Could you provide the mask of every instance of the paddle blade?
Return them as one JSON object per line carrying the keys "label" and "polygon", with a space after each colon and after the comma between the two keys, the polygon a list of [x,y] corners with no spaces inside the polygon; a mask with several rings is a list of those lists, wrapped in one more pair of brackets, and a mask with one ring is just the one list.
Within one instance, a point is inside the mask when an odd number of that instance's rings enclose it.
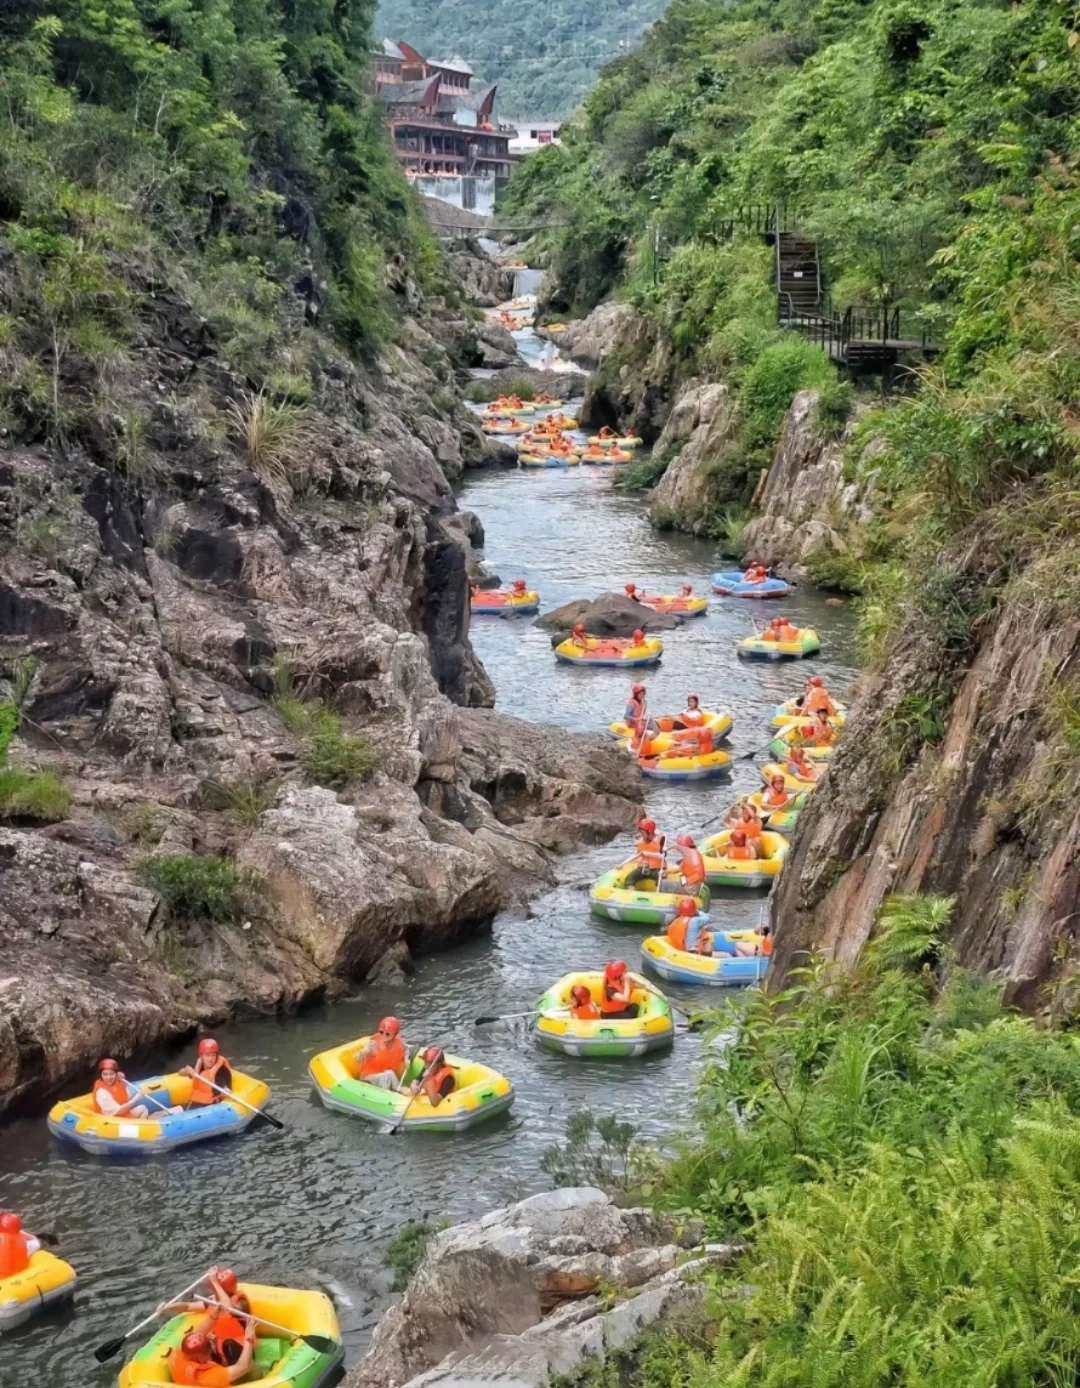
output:
{"label": "paddle blade", "polygon": [[263,1110],[258,1110],[258,1117],[277,1130],[282,1131],[285,1129],[285,1124],[272,1115]]}
{"label": "paddle blade", "polygon": [[474,1024],[475,1026],[491,1024],[501,1020],[501,1016],[482,1016],[475,1019]]}
{"label": "paddle blade", "polygon": [[118,1338],[105,1343],[94,1350],[94,1357],[99,1363],[103,1363],[115,1356],[123,1346],[127,1336],[122,1336]]}
{"label": "paddle blade", "polygon": [[325,1336],[317,1334],[306,1334],[299,1337],[318,1353],[328,1355],[335,1354],[340,1347],[337,1341]]}

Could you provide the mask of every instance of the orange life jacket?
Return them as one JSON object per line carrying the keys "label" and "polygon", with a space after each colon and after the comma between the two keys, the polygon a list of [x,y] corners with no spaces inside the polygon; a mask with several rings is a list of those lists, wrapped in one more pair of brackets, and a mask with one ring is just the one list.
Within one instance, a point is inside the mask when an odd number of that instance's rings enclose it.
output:
{"label": "orange life jacket", "polygon": [[440,1090],[448,1076],[451,1081],[451,1086],[447,1093],[451,1092],[456,1083],[456,1079],[453,1070],[444,1060],[443,1064],[426,1076],[423,1082],[423,1088],[433,1106],[439,1098],[446,1096],[440,1094]]}
{"label": "orange life jacket", "polygon": [[407,1059],[404,1043],[399,1035],[393,1037],[386,1043],[380,1036],[376,1035],[372,1039],[375,1049],[369,1054],[363,1055],[359,1067],[359,1079],[391,1071],[398,1075],[403,1073]]}
{"label": "orange life jacket", "polygon": [[[605,981],[603,988],[603,995],[600,1005],[600,1012],[605,1015],[622,1012],[629,1004],[631,998],[633,986],[630,980],[624,976],[623,981],[618,985]],[[615,997],[616,985],[620,991],[625,988],[625,995]]]}
{"label": "orange life jacket", "polygon": [[834,733],[832,727],[824,727],[816,722],[800,730],[804,742],[816,747],[828,747],[832,745],[834,738]]}
{"label": "orange life jacket", "polygon": [[686,727],[699,727],[705,720],[705,713],[700,709],[686,709],[679,715],[679,719]]}
{"label": "orange life jacket", "polygon": [[815,685],[805,696],[802,708],[803,713],[815,713],[822,708],[826,709],[830,716],[835,714],[836,708],[827,690]]}
{"label": "orange life jacket", "polygon": [[591,1000],[583,1004],[574,1004],[571,1009],[571,1013],[574,1018],[580,1020],[593,1020],[598,1019],[601,1015],[599,1008]]}
{"label": "orange life jacket", "polygon": [[679,915],[668,925],[666,933],[668,941],[674,949],[686,951],[687,929],[687,921],[686,917]]}
{"label": "orange life jacket", "polygon": [[706,874],[704,860],[699,850],[695,847],[681,849],[682,856],[680,864],[680,873],[688,887],[699,887],[704,883]]}
{"label": "orange life jacket", "polygon": [[650,869],[659,870],[663,862],[663,847],[659,839],[649,839],[643,838],[638,841],[637,848],[637,857],[642,866]]}
{"label": "orange life jacket", "polygon": [[636,750],[639,758],[653,758],[663,754],[658,744],[658,739],[650,737],[644,737],[638,743]]}
{"label": "orange life jacket", "polygon": [[750,819],[740,819],[736,827],[743,831],[747,836],[748,839],[760,837],[762,832],[761,824],[756,816]]}
{"label": "orange life jacket", "polygon": [[[126,1083],[119,1078],[110,1085],[107,1084],[100,1078],[95,1081],[93,1091],[94,1097],[101,1091],[107,1091],[120,1106],[129,1102],[130,1096]],[[99,1108],[99,1113],[104,1111]]]}
{"label": "orange life jacket", "polygon": [[28,1240],[24,1233],[0,1233],[0,1279],[14,1276],[26,1270],[29,1265]]}
{"label": "orange life jacket", "polygon": [[172,1383],[184,1385],[199,1385],[203,1388],[228,1388],[231,1382],[229,1371],[224,1367],[211,1361],[201,1363],[184,1354],[183,1349],[177,1348],[169,1355],[169,1369]]}
{"label": "orange life jacket", "polygon": [[797,640],[799,635],[799,629],[793,626],[789,623],[782,623],[775,631],[774,639],[787,642]]}
{"label": "orange life jacket", "polygon": [[[218,1083],[217,1077],[222,1068],[229,1068],[228,1061],[220,1053],[211,1067],[204,1067],[196,1070],[196,1077],[193,1082],[192,1092],[190,1102],[199,1105],[204,1105],[218,1102],[221,1096],[204,1081]],[[190,1380],[195,1383],[199,1380]]]}
{"label": "orange life jacket", "polygon": [[729,842],[723,855],[730,859],[737,860],[753,860],[756,856],[755,851],[749,844],[737,845]]}
{"label": "orange life jacket", "polygon": [[766,806],[779,809],[786,807],[789,803],[791,798],[786,788],[782,791],[776,791],[770,787],[763,793],[762,800]]}
{"label": "orange life jacket", "polygon": [[750,583],[760,582],[767,577],[767,570],[760,566],[752,566],[743,574],[743,581]]}
{"label": "orange life jacket", "polygon": [[[234,1341],[242,1348],[246,1335],[246,1322],[232,1312],[221,1308],[215,1317],[210,1332],[214,1348],[219,1358],[223,1357],[221,1351],[225,1341]],[[231,1298],[234,1308],[245,1311],[250,1309],[246,1297],[241,1295]]]}
{"label": "orange life jacket", "polygon": [[706,728],[700,728],[697,734],[699,755],[704,756],[710,755],[714,750],[713,735],[710,729]]}
{"label": "orange life jacket", "polygon": [[772,937],[771,936],[762,937],[760,941],[760,951],[763,956],[770,956],[773,952],[774,945]]}
{"label": "orange life jacket", "polygon": [[790,775],[798,777],[802,779],[809,780],[814,779],[814,773],[813,769],[808,762],[796,760],[795,756],[791,756],[786,765],[786,769]]}

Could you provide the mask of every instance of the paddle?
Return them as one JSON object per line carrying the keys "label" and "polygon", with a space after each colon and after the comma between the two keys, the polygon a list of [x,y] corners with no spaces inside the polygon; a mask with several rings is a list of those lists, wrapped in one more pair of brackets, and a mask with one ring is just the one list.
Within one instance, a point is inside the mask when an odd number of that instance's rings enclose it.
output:
{"label": "paddle", "polygon": [[570,1008],[553,1009],[543,1012],[535,1008],[529,1011],[513,1014],[505,1014],[489,1016],[482,1016],[475,1019],[473,1025],[486,1025],[502,1021],[529,1018],[540,1015],[549,1016],[563,1015],[569,1012]]}
{"label": "paddle", "polygon": [[[116,1355],[128,1339],[153,1322],[161,1313],[156,1307],[153,1312],[124,1334],[99,1346],[94,1352],[94,1357],[99,1363],[103,1363]],[[181,1300],[190,1294],[206,1280],[210,1273],[203,1273],[197,1280],[162,1304],[168,1305]]]}
{"label": "paddle", "polygon": [[218,1086],[200,1074],[199,1079],[213,1090],[225,1097],[233,1100],[278,1130],[285,1130],[285,1124],[263,1110],[241,1098],[233,1092]]}
{"label": "paddle", "polygon": [[[264,1316],[247,1313],[230,1306],[229,1313],[241,1319],[262,1324],[270,1328],[281,1332],[291,1339],[299,1339],[308,1345],[318,1353],[326,1355],[334,1354],[339,1347],[339,1343],[330,1337],[318,1334],[302,1333],[269,1320]],[[209,1306],[221,1305],[220,1303],[199,1295],[196,1299]]]}
{"label": "paddle", "polygon": [[664,994],[660,990],[650,987],[647,982],[639,975],[634,975],[635,979],[639,979],[642,990],[665,1001],[672,1012],[676,1013],[683,1018],[689,1030],[697,1030],[701,1025],[701,1021],[695,1019],[688,1013],[675,1004]]}
{"label": "paddle", "polygon": [[[380,1129],[381,1135],[396,1135],[402,1128],[404,1121],[413,1105],[423,1092],[422,1086],[416,1093],[411,1096],[396,1121],[391,1124],[384,1124]],[[408,1074],[409,1068],[419,1053],[421,1047],[417,1047],[412,1056],[407,1063],[404,1074]],[[421,1080],[424,1072],[422,1068]]]}

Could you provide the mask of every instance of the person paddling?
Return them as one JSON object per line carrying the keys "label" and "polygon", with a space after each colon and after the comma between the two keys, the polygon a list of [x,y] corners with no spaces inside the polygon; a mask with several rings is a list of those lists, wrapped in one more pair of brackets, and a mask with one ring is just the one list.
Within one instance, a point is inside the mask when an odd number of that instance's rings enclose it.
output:
{"label": "person paddling", "polygon": [[445,1052],[439,1047],[431,1046],[424,1051],[422,1057],[424,1068],[420,1076],[411,1083],[408,1092],[415,1096],[422,1090],[428,1099],[432,1107],[437,1107],[456,1087],[456,1078],[452,1069],[447,1062]]}
{"label": "person paddling", "polygon": [[218,1094],[217,1090],[230,1090],[232,1086],[232,1073],[228,1062],[220,1053],[218,1042],[213,1037],[203,1037],[198,1044],[198,1056],[195,1066],[181,1068],[179,1074],[193,1079],[192,1092],[186,1108],[196,1109],[222,1102],[227,1095]]}
{"label": "person paddling", "polygon": [[399,1020],[394,1016],[385,1016],[379,1023],[377,1030],[353,1057],[353,1066],[356,1077],[364,1082],[383,1089],[394,1090],[399,1088],[407,1066],[407,1055]]}
{"label": "person paddling", "polygon": [[630,696],[624,709],[624,722],[633,728],[639,721],[644,718],[646,706],[646,687],[642,684],[635,684],[632,688]]}
{"label": "person paddling", "polygon": [[18,1275],[26,1270],[34,1253],[40,1249],[40,1241],[23,1230],[21,1217],[13,1212],[0,1213],[0,1280]]}
{"label": "person paddling", "polygon": [[577,1020],[595,1020],[600,1018],[601,1012],[593,1000],[589,988],[579,983],[571,989],[571,1016]]}
{"label": "person paddling", "polygon": [[158,1314],[188,1314],[203,1313],[211,1322],[205,1331],[211,1342],[211,1357],[216,1363],[231,1366],[238,1362],[242,1354],[251,1308],[246,1294],[240,1292],[237,1274],[230,1268],[213,1268],[207,1279],[217,1305],[208,1307],[205,1301],[171,1303],[158,1305]]}
{"label": "person paddling", "polygon": [[248,1321],[245,1326],[243,1343],[239,1357],[233,1365],[226,1365],[215,1362],[212,1356],[212,1342],[209,1332],[214,1320],[213,1314],[209,1314],[184,1336],[179,1347],[169,1355],[169,1371],[173,1384],[197,1385],[201,1388],[224,1388],[245,1378],[251,1368],[256,1338],[256,1326],[254,1321]]}
{"label": "person paddling", "polygon": [[607,963],[604,970],[600,1010],[605,1018],[636,1018],[639,1013],[639,1005],[632,1001],[634,986],[625,961],[618,960]]}

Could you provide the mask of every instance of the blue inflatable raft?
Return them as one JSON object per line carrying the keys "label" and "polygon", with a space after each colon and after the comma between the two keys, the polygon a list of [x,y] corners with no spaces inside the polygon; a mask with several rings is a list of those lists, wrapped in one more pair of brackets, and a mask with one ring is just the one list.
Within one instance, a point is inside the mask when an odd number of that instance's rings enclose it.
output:
{"label": "blue inflatable raft", "polygon": [[791,592],[789,583],[777,578],[770,578],[754,583],[746,583],[740,571],[717,572],[711,576],[711,584],[714,591],[722,595],[755,599],[780,598],[786,597]]}

